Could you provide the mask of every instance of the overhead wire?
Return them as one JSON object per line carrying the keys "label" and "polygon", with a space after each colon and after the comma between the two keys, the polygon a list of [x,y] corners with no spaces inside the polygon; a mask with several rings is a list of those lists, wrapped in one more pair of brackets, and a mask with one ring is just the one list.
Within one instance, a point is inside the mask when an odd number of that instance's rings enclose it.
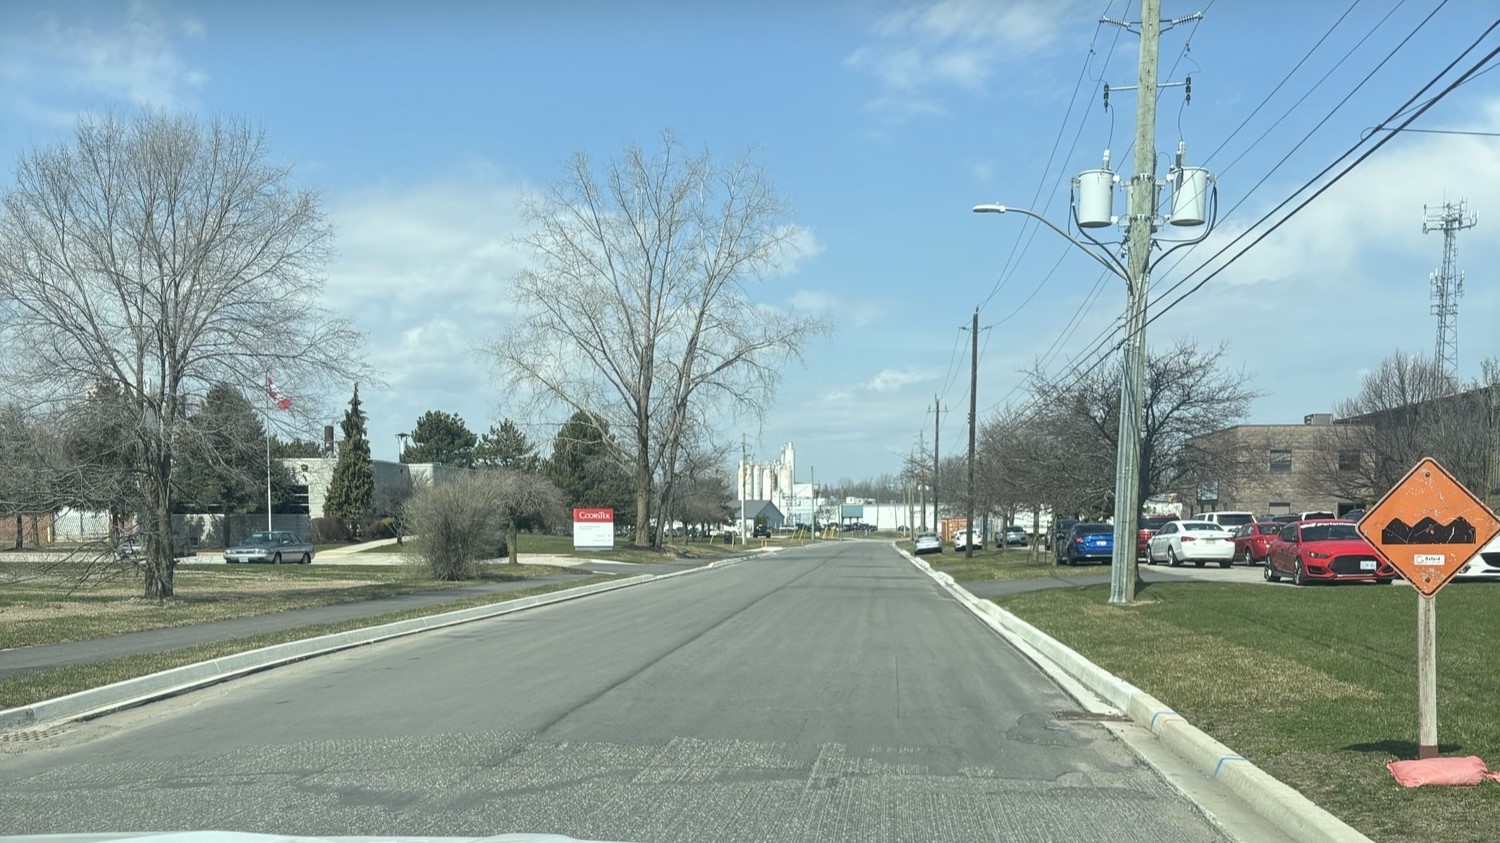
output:
{"label": "overhead wire", "polygon": [[[1377,131],[1385,131],[1389,133],[1281,219],[1188,291],[1151,316],[1144,324],[1150,324],[1215,277],[1377,151],[1452,91],[1496,67],[1484,67],[1500,53],[1497,48],[1471,67],[1460,77],[1428,101],[1417,106],[1418,111],[1394,129],[1386,130],[1385,126],[1398,116],[1413,108],[1412,104],[1424,93],[1438,83],[1500,25],[1498,20],[1377,128],[1366,134],[1351,148],[1307,182],[1260,219],[1238,238],[1204,263],[1195,273],[1207,266],[1221,254],[1290,202],[1356,151]],[[1112,357],[1125,344],[1126,336],[1115,340],[1105,352],[1096,356],[1094,352],[1110,342],[1122,327],[1117,324],[1112,329],[1102,332],[1085,352],[1074,356],[1065,369],[1066,373],[1053,380],[1059,381],[1070,379],[1075,385]],[[1018,414],[1028,414],[1039,406],[1041,399],[1033,395],[1032,400],[1018,410]],[[1084,357],[1094,357],[1093,362],[1083,369],[1076,368]],[[1396,49],[1411,39],[1409,34]],[[1430,14],[1417,29],[1431,19]]]}

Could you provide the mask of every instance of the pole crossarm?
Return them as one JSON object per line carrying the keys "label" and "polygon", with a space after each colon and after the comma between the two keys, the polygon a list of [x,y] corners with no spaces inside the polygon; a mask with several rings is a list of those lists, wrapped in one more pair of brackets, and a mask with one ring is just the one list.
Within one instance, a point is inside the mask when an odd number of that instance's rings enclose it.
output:
{"label": "pole crossarm", "polygon": [[1128,271],[1112,255],[1107,258],[1099,254],[1086,243],[1072,235],[1041,214],[1028,209],[996,204],[981,204],[973,207],[973,213],[1017,213],[1036,219],[1075,245],[1112,273],[1123,280],[1129,281]]}

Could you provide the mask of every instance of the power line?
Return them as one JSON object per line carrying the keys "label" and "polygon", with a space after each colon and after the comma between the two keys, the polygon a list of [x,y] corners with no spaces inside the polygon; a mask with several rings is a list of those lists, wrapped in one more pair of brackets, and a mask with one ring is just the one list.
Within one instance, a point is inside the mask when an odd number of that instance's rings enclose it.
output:
{"label": "power line", "polygon": [[[1392,131],[1388,133],[1351,163],[1238,252],[1187,291],[1159,310],[1146,322],[1147,326],[1197,291],[1294,216],[1394,138],[1403,130],[1448,94],[1466,82],[1486,64],[1500,54],[1500,48],[1496,48],[1486,55],[1459,78],[1426,103]],[[1305,190],[1365,142],[1363,138],[1333,163],[1296,190],[1284,200],[1254,224],[1259,225]],[[1500,25],[1497,20],[1462,54],[1425,85],[1408,103],[1434,85],[1485,38]],[[1188,275],[1196,274],[1226,250],[1254,230],[1254,225]]]}

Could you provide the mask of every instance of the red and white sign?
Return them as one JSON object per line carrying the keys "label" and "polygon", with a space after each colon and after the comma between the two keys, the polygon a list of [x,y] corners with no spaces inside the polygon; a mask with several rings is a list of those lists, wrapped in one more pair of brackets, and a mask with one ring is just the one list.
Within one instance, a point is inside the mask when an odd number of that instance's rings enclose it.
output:
{"label": "red and white sign", "polygon": [[614,540],[614,514],[612,508],[574,508],[573,513],[574,529],[573,533],[575,550],[613,549]]}

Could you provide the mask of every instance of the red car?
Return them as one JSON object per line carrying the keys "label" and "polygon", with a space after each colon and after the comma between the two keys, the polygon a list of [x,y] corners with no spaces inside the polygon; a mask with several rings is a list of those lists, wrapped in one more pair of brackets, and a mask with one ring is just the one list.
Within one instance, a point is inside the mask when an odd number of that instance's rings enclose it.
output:
{"label": "red car", "polygon": [[1359,581],[1387,584],[1395,579],[1397,572],[1358,534],[1354,522],[1315,520],[1283,524],[1271,542],[1264,566],[1264,578],[1270,582],[1278,582],[1283,575],[1290,576],[1297,585],[1305,585],[1314,582]]}
{"label": "red car", "polygon": [[1283,525],[1281,522],[1261,521],[1243,525],[1236,529],[1234,537],[1234,562],[1244,560],[1248,567],[1264,561],[1268,553],[1270,544]]}
{"label": "red car", "polygon": [[1181,516],[1171,515],[1142,516],[1138,522],[1138,530],[1137,553],[1138,558],[1146,556],[1149,539],[1166,524],[1177,519]]}

